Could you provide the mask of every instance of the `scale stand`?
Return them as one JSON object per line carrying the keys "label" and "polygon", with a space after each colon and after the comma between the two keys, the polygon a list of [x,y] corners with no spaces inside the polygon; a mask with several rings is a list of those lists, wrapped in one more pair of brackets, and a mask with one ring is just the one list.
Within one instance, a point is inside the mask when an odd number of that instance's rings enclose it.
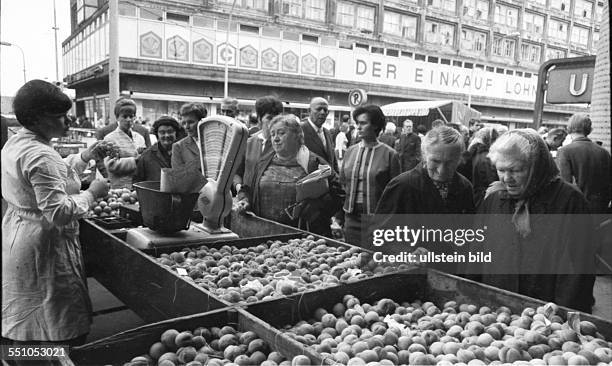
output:
{"label": "scale stand", "polygon": [[191,223],[189,229],[170,234],[161,234],[146,227],[130,229],[127,232],[126,242],[130,245],[138,249],[151,249],[172,246],[188,246],[194,244],[204,244],[212,242],[239,239],[238,235],[225,228],[220,232],[211,234],[204,229],[201,224]]}

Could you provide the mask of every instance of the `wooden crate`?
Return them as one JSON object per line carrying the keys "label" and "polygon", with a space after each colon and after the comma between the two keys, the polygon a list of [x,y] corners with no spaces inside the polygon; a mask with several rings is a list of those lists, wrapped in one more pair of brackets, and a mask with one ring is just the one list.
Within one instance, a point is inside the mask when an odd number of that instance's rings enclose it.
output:
{"label": "wooden crate", "polygon": [[168,329],[175,329],[179,331],[192,330],[198,327],[221,327],[228,325],[236,327],[238,331],[253,331],[269,345],[271,349],[277,351],[290,360],[292,357],[303,354],[308,354],[300,343],[282,337],[278,339],[266,339],[261,336],[265,334],[269,334],[270,330],[258,320],[246,312],[239,309],[225,308],[205,313],[176,318],[143,326],[130,330],[78,347],[73,348],[70,353],[70,358],[76,365],[100,365],[104,364],[121,365],[135,357],[147,353],[151,345],[159,341],[161,334]]}
{"label": "wooden crate", "polygon": [[[310,319],[317,308],[331,309],[336,303],[341,302],[344,295],[353,294],[363,302],[372,303],[383,298],[389,298],[397,302],[412,301],[418,299],[424,301],[431,301],[440,306],[447,301],[453,300],[459,303],[470,303],[480,306],[488,306],[494,309],[501,306],[506,306],[519,315],[525,307],[536,308],[545,304],[546,302],[434,270],[408,271],[383,275],[335,287],[299,294],[265,303],[250,304],[244,309],[264,323],[259,325],[265,340],[285,337],[280,330],[289,325],[294,325],[301,320]],[[580,313],[580,319],[593,322],[606,339],[612,339],[612,322],[586,313]],[[329,360],[323,360],[319,354],[310,349],[305,351],[315,364],[334,364]],[[565,317],[571,309],[559,307],[561,316]]]}

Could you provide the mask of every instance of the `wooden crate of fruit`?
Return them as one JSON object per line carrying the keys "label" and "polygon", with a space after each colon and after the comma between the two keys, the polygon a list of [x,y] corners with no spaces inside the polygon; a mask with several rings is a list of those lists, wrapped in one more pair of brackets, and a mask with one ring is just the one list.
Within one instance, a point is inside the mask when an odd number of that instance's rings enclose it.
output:
{"label": "wooden crate of fruit", "polygon": [[144,326],[127,331],[72,349],[70,353],[71,360],[78,365],[128,365],[132,366],[149,365],[162,365],[219,366],[229,362],[241,365],[291,365],[292,360],[298,364],[311,364],[310,360],[302,356],[304,348],[301,344],[291,340],[287,342],[275,340],[267,342],[262,339],[258,330],[254,330],[253,324],[259,323],[252,315],[238,309],[221,309],[206,313],[172,319]]}
{"label": "wooden crate of fruit", "polygon": [[[117,236],[100,227],[90,220],[82,220],[80,230],[80,235],[88,273],[94,277],[104,286],[138,315],[148,321],[158,321],[191,314],[195,314],[231,305],[212,294],[192,281],[185,280],[170,268],[161,264],[148,254],[154,254],[155,250],[146,253],[131,246]],[[269,240],[287,240],[303,236],[296,233],[256,238],[239,239],[208,244],[219,248],[227,244],[237,245],[243,247],[255,246]],[[160,253],[166,250],[176,251],[177,249],[158,249]]]}
{"label": "wooden crate of fruit", "polygon": [[262,323],[254,325],[266,342],[288,336],[308,347],[304,352],[317,364],[340,364],[365,365],[375,361],[382,365],[407,364],[432,365],[448,365],[460,362],[471,365],[478,365],[522,362],[526,365],[551,364],[582,365],[612,362],[612,342],[612,323],[607,320],[524,296],[433,270],[419,270],[390,274],[259,304],[249,304],[245,310],[260,319]]}

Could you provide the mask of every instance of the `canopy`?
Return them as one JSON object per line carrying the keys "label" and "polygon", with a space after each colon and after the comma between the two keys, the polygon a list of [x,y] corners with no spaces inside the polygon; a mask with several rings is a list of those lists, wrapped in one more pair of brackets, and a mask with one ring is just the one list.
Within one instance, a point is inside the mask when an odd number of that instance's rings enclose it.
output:
{"label": "canopy", "polygon": [[386,117],[397,116],[428,116],[434,109],[438,118],[444,119],[448,122],[461,123],[467,125],[471,119],[479,119],[481,115],[480,112],[463,104],[462,102],[450,100],[438,100],[434,101],[424,101],[398,102],[386,105],[381,108]]}

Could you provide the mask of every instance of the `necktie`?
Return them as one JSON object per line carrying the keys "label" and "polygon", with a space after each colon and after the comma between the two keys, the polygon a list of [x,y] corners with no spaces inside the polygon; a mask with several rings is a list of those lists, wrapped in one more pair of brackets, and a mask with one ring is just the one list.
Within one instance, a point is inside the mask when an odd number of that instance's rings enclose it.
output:
{"label": "necktie", "polygon": [[323,128],[320,128],[318,131],[318,135],[320,139],[321,140],[324,147],[326,148],[326,142],[324,133]]}

